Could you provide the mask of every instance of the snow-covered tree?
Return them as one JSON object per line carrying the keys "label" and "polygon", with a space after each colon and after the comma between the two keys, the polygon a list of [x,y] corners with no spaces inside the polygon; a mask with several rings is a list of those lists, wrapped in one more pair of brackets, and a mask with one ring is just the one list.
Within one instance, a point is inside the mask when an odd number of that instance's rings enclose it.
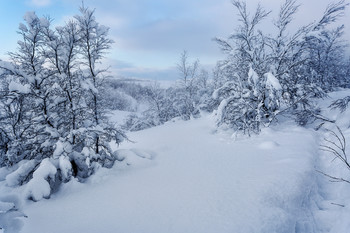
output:
{"label": "snow-covered tree", "polygon": [[270,85],[270,81],[273,75],[266,75],[269,71],[265,49],[266,44],[264,35],[256,29],[258,24],[270,14],[259,5],[252,17],[249,16],[245,2],[237,1],[231,1],[239,13],[241,25],[238,27],[237,32],[230,37],[230,41],[222,39],[216,39],[222,49],[228,56],[222,67],[227,80],[223,85],[216,90],[213,97],[219,100],[220,104],[217,111],[218,124],[227,124],[236,129],[248,134],[252,132],[259,133],[262,123],[269,123],[274,116],[276,110],[277,100],[279,97],[274,89],[279,85],[278,80],[274,78],[275,85]]}
{"label": "snow-covered tree", "polygon": [[92,174],[100,166],[111,167],[117,158],[110,146],[110,142],[120,143],[125,137],[123,133],[108,123],[104,114],[100,90],[102,86],[104,69],[98,69],[98,64],[110,47],[112,41],[108,37],[108,28],[99,24],[95,19],[94,11],[82,6],[78,15],[63,26],[51,29],[51,19],[47,17],[40,18],[33,12],[27,13],[24,18],[27,25],[20,24],[19,30],[22,40],[18,42],[18,51],[10,54],[12,62],[0,62],[1,87],[0,110],[0,166],[16,167],[15,171],[6,177],[7,184],[11,186],[27,183],[27,192],[28,198],[39,200],[44,197],[49,197],[50,193],[61,183],[69,180],[74,176],[82,180]]}
{"label": "snow-covered tree", "polygon": [[[344,45],[340,42],[342,26],[334,30],[326,29],[328,25],[336,21],[342,14],[347,5],[343,1],[329,5],[321,19],[299,29],[290,36],[288,29],[299,7],[294,0],[286,0],[281,7],[278,17],[274,22],[277,32],[274,37],[258,29],[259,23],[269,16],[270,12],[265,10],[259,5],[254,14],[250,15],[245,2],[237,0],[231,2],[238,12],[240,24],[235,32],[227,39],[216,39],[223,52],[227,54],[226,60],[220,62],[220,72],[224,74],[224,84],[218,87],[214,96],[220,103],[218,110],[218,124],[228,123],[238,130],[242,130],[246,133],[252,132],[259,132],[262,125],[269,125],[275,118],[277,114],[291,112],[301,124],[305,124],[309,118],[317,116],[317,109],[313,107],[311,98],[324,96],[325,92],[340,84],[339,79],[333,78],[341,76],[339,68],[344,66],[340,55]],[[337,67],[338,71],[333,74],[325,67]],[[315,58],[315,54],[320,55]]]}
{"label": "snow-covered tree", "polygon": [[177,98],[173,100],[177,102],[175,104],[178,111],[183,118],[187,120],[194,116],[198,114],[196,107],[198,101],[196,93],[198,89],[197,86],[197,80],[199,65],[199,61],[197,60],[191,63],[189,60],[187,51],[183,51],[183,53],[181,54],[179,63],[177,65],[180,75],[179,83],[177,89]]}
{"label": "snow-covered tree", "polygon": [[164,123],[174,117],[171,113],[171,112],[175,112],[171,110],[172,106],[172,105],[171,101],[167,101],[168,99],[167,100],[166,90],[160,87],[160,83],[155,82],[148,86],[148,91],[146,99],[149,104],[149,108],[145,113],[145,114],[148,118],[152,118],[155,125],[163,124]]}

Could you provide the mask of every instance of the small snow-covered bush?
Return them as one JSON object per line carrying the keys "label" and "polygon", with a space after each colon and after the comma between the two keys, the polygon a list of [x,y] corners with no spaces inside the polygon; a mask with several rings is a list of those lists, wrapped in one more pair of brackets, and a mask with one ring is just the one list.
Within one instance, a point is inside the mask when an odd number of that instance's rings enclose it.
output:
{"label": "small snow-covered bush", "polygon": [[220,125],[225,124],[236,130],[237,130],[249,135],[252,133],[259,133],[262,126],[270,124],[278,113],[280,108],[281,90],[281,86],[273,74],[267,72],[262,78],[250,67],[245,83],[240,85],[234,81],[228,82],[222,87],[216,90],[213,95],[213,98],[218,100],[220,103],[216,112],[217,118],[217,123]]}

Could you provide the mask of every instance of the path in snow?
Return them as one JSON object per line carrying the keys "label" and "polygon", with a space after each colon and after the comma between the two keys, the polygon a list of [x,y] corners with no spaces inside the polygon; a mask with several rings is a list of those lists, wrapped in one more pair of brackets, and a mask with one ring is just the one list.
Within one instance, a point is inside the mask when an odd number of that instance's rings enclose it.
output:
{"label": "path in snow", "polygon": [[109,170],[104,169],[84,184],[73,182],[67,184],[49,200],[44,200],[37,203],[26,202],[25,212],[29,217],[25,221],[23,233],[43,232],[52,233],[66,233],[75,232],[94,233],[98,232],[107,233],[212,233],[224,232],[247,233],[264,232],[268,233],[299,232],[312,232],[315,227],[310,211],[316,183],[314,168],[315,156],[318,146],[314,132],[290,125],[278,130],[266,129],[259,135],[248,139],[232,140],[227,133],[214,133],[210,118],[204,117],[200,119],[185,122],[179,121],[128,135],[137,143],[124,143],[120,149],[134,149],[146,151],[153,155],[153,160],[139,159],[130,160],[131,165],[127,168],[118,165]]}

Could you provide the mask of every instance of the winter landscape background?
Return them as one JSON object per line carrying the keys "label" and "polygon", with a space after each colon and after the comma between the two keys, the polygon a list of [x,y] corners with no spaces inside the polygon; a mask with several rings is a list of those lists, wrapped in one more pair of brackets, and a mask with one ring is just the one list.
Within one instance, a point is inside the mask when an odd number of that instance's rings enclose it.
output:
{"label": "winter landscape background", "polygon": [[[13,4],[5,0],[0,3],[2,21],[9,36],[1,38],[0,76],[0,232],[250,232],[348,232],[350,228],[349,216],[350,163],[348,159],[350,83],[349,31],[347,24],[350,3],[346,1],[329,1],[301,3],[293,0],[248,2],[238,0],[174,2],[148,1],[86,1],[82,2],[39,0],[25,1]],[[17,22],[13,20],[19,13],[23,14]]]}

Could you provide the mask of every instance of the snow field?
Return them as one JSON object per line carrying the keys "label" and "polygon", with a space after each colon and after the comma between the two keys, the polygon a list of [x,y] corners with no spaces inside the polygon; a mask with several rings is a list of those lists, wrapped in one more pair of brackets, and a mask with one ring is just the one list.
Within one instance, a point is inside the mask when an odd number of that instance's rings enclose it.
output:
{"label": "snow field", "polygon": [[317,179],[314,168],[318,143],[314,132],[291,125],[273,129],[266,129],[258,136],[233,140],[229,132],[214,132],[212,117],[208,116],[202,118],[185,122],[181,121],[167,123],[162,126],[129,134],[129,138],[136,143],[123,143],[120,148],[125,156],[134,158],[115,165],[111,170],[102,169],[87,182],[83,184],[73,181],[67,184],[49,200],[43,200],[37,203],[27,202],[24,209],[28,217],[24,222],[23,233],[42,232],[85,232],[123,232],[128,233],[185,232],[240,232],[244,233],[265,232],[312,232],[315,228],[315,221],[312,216],[314,201],[318,196],[316,185]]}

